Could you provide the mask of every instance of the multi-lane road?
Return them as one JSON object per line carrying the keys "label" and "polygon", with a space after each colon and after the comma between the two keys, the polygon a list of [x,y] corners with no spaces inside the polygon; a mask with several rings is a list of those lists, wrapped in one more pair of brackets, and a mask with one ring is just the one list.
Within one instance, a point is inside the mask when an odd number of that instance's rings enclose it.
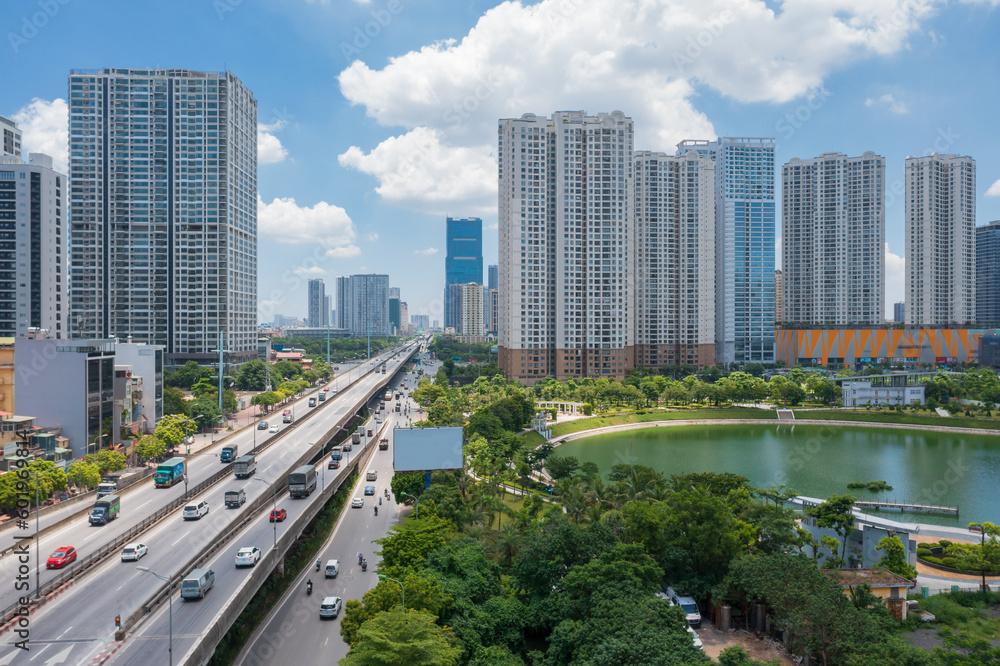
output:
{"label": "multi-lane road", "polygon": [[[391,377],[402,357],[388,363],[388,376],[377,371],[381,361],[394,355],[392,351],[373,361],[370,368],[355,371],[350,387],[346,376],[334,381],[338,396],[319,407],[310,418],[285,437],[260,431],[256,435],[282,438],[259,455],[254,480],[222,480],[197,498],[209,502],[210,513],[199,521],[183,522],[179,510],[168,516],[137,539],[149,546],[149,554],[138,563],[162,574],[187,574],[176,569],[223,531],[240,510],[225,510],[223,496],[227,490],[243,487],[249,504],[260,495],[272,492],[269,484],[285,475],[291,465],[321,437],[349,415],[364,396]],[[0,643],[0,666],[18,657],[18,662],[46,665],[85,663],[113,638],[115,615],[126,617],[147,600],[161,582],[135,569],[135,563],[123,563],[114,557],[80,579],[77,584],[30,615],[31,657],[27,657],[11,644],[11,633],[4,636],[6,643]],[[44,571],[47,554],[60,545],[74,545],[84,556],[185,491],[182,483],[168,489],[154,489],[150,480],[123,494],[121,517],[104,527],[90,527],[85,516],[42,536],[41,543],[42,583],[54,573]],[[219,469],[217,454],[221,443],[191,458],[188,468],[192,487]],[[241,450],[250,450],[255,432],[244,432],[226,441],[239,443]],[[14,580],[15,557],[7,556],[0,563],[0,570],[6,574],[6,580]],[[13,603],[12,585],[0,589],[0,603]],[[305,398],[295,403],[297,416],[310,411]],[[259,544],[262,549],[270,546],[273,538],[268,525],[268,539]],[[235,555],[222,549],[228,559]],[[367,370],[375,371],[358,379]],[[294,505],[286,503],[291,513]]]}
{"label": "multi-lane road", "polygon": [[[377,470],[376,497],[365,497],[365,506],[360,509],[346,509],[330,538],[321,550],[322,567],[328,559],[340,560],[341,571],[335,579],[325,579],[323,571],[317,572],[312,568],[300,574],[290,589],[251,639],[237,662],[249,666],[321,663],[336,663],[348,653],[348,647],[339,634],[343,610],[336,620],[321,620],[318,615],[320,602],[324,596],[340,596],[345,604],[348,599],[361,599],[366,592],[377,584],[378,557],[373,552],[379,548],[373,541],[386,535],[390,527],[400,521],[403,507],[395,504],[394,499],[379,506],[379,516],[374,515],[373,506],[378,504],[378,498],[390,485],[393,473],[393,426],[405,426],[408,416],[394,411],[395,400],[385,405],[390,416],[387,432],[390,444],[389,451],[376,451],[364,471]],[[368,559],[368,572],[362,572],[357,560],[359,551]],[[403,375],[395,384],[407,383],[411,389],[415,383],[413,375]],[[309,579],[313,580],[314,588],[311,597],[305,594],[305,582]],[[353,496],[361,496],[366,482],[362,477]]]}

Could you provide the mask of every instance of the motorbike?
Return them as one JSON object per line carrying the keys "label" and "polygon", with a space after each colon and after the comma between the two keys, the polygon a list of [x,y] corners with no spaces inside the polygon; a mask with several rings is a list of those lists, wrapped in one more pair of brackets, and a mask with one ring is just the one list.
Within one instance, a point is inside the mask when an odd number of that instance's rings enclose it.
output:
{"label": "motorbike", "polygon": [[382,503],[382,499],[380,496],[379,501],[379,505],[383,504]]}
{"label": "motorbike", "polygon": [[377,505],[374,509],[374,515],[377,516],[378,514],[378,509]]}
{"label": "motorbike", "polygon": [[367,569],[367,561],[365,560],[363,560],[361,566],[363,572],[365,572]]}
{"label": "motorbike", "polygon": [[359,553],[358,558],[358,562],[360,566],[363,563],[364,559],[362,555],[362,554]]}
{"label": "motorbike", "polygon": [[316,571],[319,571],[321,566],[321,560],[317,560],[316,565]]}
{"label": "motorbike", "polygon": [[311,595],[313,587],[312,581],[310,579],[307,583],[307,596]]}

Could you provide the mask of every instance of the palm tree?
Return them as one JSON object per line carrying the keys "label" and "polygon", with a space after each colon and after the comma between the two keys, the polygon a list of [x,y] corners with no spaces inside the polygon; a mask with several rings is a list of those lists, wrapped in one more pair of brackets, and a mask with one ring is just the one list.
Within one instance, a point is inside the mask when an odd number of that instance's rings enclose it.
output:
{"label": "palm tree", "polygon": [[509,523],[500,529],[496,539],[496,545],[498,550],[506,561],[508,567],[512,566],[512,561],[519,551],[523,540],[520,532],[515,525]]}

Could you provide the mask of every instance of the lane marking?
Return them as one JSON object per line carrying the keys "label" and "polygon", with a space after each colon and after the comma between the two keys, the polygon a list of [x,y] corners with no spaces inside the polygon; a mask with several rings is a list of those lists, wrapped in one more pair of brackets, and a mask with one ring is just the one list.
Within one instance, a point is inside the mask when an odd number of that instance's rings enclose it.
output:
{"label": "lane marking", "polygon": [[186,532],[179,538],[171,544],[171,547],[175,545],[185,538],[186,538],[190,531],[189,531],[187,532]]}

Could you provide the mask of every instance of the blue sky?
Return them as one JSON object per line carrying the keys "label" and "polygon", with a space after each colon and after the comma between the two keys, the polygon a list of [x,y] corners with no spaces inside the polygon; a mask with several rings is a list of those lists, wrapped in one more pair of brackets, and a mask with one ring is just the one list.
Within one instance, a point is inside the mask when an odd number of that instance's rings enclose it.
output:
{"label": "blue sky", "polygon": [[636,120],[636,148],[672,151],[677,140],[721,135],[775,137],[778,163],[835,151],[856,155],[871,149],[887,159],[887,302],[903,299],[903,158],[935,151],[972,155],[977,161],[978,224],[1000,218],[1000,173],[1000,147],[995,129],[1000,73],[1000,0],[941,1],[937,0],[617,0],[547,0],[535,3],[389,0],[183,0],[167,3],[78,0],[5,0],[0,7],[3,41],[0,45],[0,113],[22,122],[27,149],[48,152],[65,161],[65,101],[68,70],[105,67],[230,69],[253,91],[259,103],[260,293],[262,321],[274,312],[304,316],[307,278],[363,272],[387,272],[413,312],[441,318],[445,216],[483,216],[485,263],[496,263],[496,119],[531,112],[546,115],[557,109],[622,110]]}

